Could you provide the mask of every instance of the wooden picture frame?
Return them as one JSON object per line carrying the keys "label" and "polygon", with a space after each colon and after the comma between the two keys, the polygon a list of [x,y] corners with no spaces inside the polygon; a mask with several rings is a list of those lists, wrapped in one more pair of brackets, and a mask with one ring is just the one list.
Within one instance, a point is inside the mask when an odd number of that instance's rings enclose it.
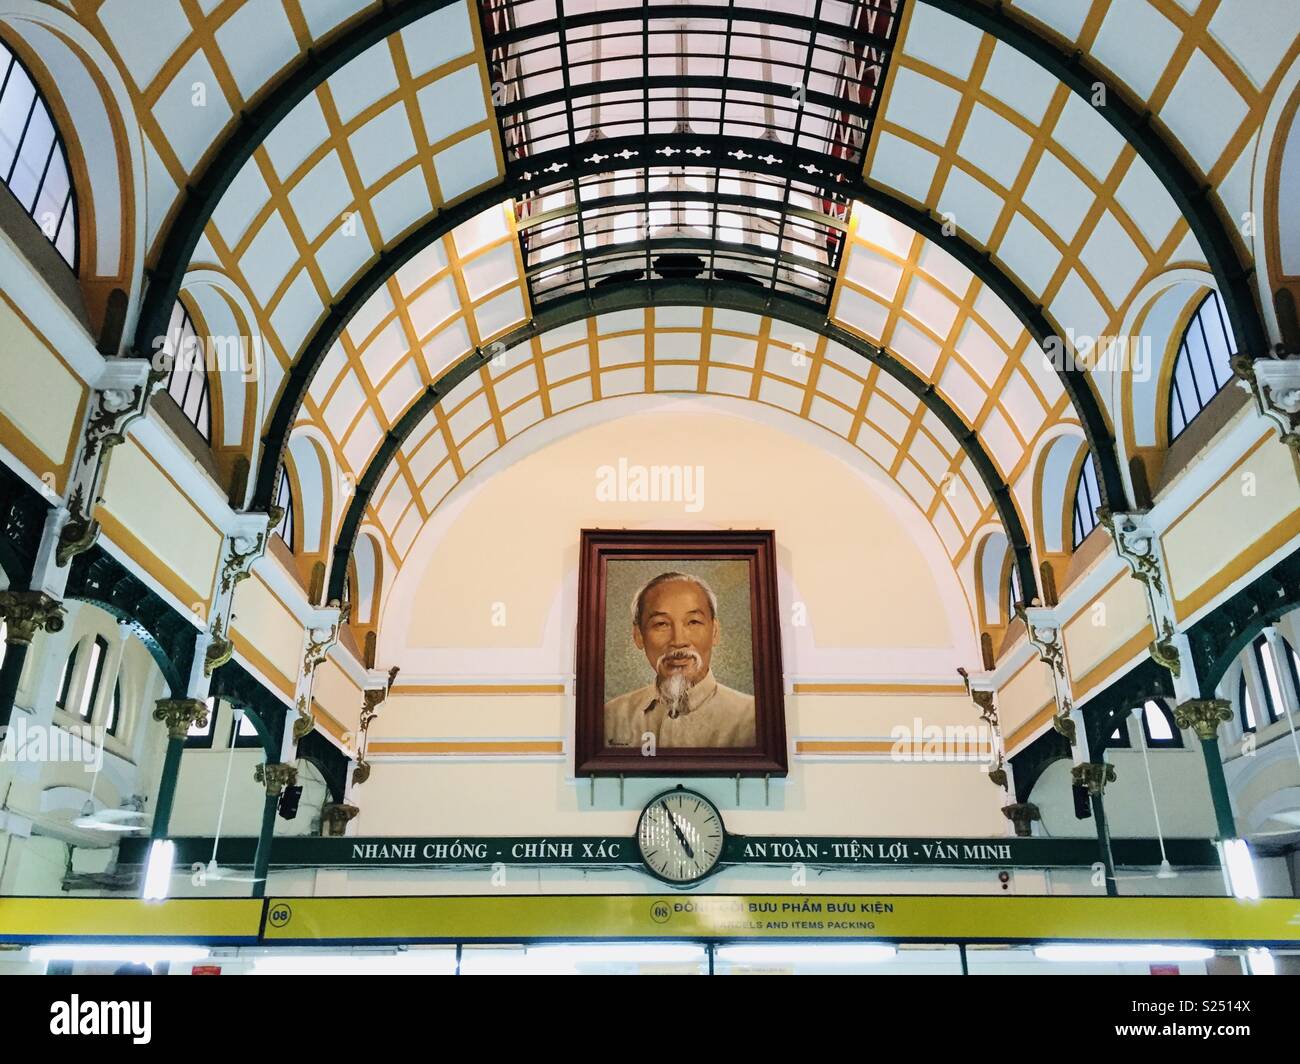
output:
{"label": "wooden picture frame", "polygon": [[[681,531],[584,529],[581,533],[576,660],[575,774],[579,776],[786,776],[788,768],[774,534],[771,530]],[[703,573],[725,574],[724,591],[717,593]],[[634,617],[640,586],[641,625]],[[713,745],[690,745],[703,736]]]}

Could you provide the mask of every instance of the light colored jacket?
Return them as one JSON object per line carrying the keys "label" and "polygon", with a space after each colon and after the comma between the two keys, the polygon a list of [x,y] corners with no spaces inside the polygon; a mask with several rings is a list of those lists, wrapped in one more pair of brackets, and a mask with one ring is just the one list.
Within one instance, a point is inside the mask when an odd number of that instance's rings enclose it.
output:
{"label": "light colored jacket", "polygon": [[687,709],[676,717],[669,717],[659,704],[656,686],[651,684],[610,700],[604,706],[605,740],[608,746],[641,746],[647,732],[655,734],[657,747],[745,748],[754,746],[756,741],[756,714],[754,698],[718,683],[711,670],[689,691]]}

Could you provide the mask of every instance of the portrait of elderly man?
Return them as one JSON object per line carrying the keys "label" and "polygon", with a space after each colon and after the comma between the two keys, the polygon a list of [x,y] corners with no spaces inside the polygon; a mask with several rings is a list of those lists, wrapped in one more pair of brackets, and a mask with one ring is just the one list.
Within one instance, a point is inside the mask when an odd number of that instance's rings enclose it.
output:
{"label": "portrait of elderly man", "polygon": [[631,604],[631,639],[652,670],[653,680],[644,686],[605,702],[604,711],[606,743],[617,746],[640,746],[649,732],[659,747],[738,748],[755,746],[756,722],[754,697],[729,688],[716,680],[711,668],[713,652],[722,639],[717,598],[711,587],[698,576],[675,571],[658,574],[638,590]]}

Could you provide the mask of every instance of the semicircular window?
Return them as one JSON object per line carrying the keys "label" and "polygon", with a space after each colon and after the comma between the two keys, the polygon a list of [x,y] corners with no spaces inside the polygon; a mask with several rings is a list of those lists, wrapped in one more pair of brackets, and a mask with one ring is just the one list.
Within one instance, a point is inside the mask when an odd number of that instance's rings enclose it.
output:
{"label": "semicircular window", "polygon": [[76,200],[64,145],[47,104],[26,66],[0,41],[0,177],[25,211],[35,222],[60,255],[76,271],[78,256]]}
{"label": "semicircular window", "polygon": [[272,531],[279,536],[290,551],[294,550],[295,527],[294,516],[294,499],[287,469],[282,465],[280,471],[279,484],[275,506],[280,510],[279,522]]}
{"label": "semicircular window", "polygon": [[521,247],[534,306],[614,285],[728,284],[765,296],[774,291],[826,307],[837,272],[854,186],[858,183],[900,19],[894,0],[799,0],[742,9],[733,3],[691,9],[685,18],[678,7],[593,5],[590,0],[484,0],[484,25],[509,183],[514,186]]}
{"label": "semicircular window", "polygon": [[1169,439],[1171,444],[1233,377],[1230,361],[1236,350],[1219,295],[1212,289],[1202,300],[1184,332],[1174,364],[1168,411]]}
{"label": "semicircular window", "polygon": [[1072,547],[1077,548],[1083,541],[1098,525],[1097,510],[1100,506],[1100,497],[1094,461],[1090,450],[1085,453],[1085,458],[1080,469],[1075,488],[1073,507]]}
{"label": "semicircular window", "polygon": [[197,334],[189,310],[178,300],[174,307],[163,349],[171,360],[166,389],[185,415],[207,442],[211,443],[210,383],[206,368],[202,340]]}

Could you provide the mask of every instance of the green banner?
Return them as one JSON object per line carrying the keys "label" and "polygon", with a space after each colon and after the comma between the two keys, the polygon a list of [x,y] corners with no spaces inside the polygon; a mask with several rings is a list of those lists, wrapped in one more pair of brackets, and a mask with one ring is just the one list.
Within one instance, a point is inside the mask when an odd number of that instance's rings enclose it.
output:
{"label": "green banner", "polygon": [[[781,865],[800,863],[824,867],[954,867],[1002,869],[1088,867],[1099,861],[1098,843],[1093,839],[917,837],[728,836],[722,864]],[[270,866],[340,868],[534,866],[640,866],[641,860],[635,839],[628,837],[275,837]],[[1213,842],[1203,839],[1169,839],[1165,844],[1170,862],[1178,867],[1213,867],[1219,863]],[[1112,845],[1116,863],[1122,866],[1158,866],[1162,857],[1157,841],[1146,839],[1115,839]],[[218,862],[230,866],[252,866],[257,839],[234,836],[220,841]],[[206,863],[212,855],[212,838],[176,838],[178,865]],[[149,840],[132,838],[121,841],[119,865],[143,864]]]}

